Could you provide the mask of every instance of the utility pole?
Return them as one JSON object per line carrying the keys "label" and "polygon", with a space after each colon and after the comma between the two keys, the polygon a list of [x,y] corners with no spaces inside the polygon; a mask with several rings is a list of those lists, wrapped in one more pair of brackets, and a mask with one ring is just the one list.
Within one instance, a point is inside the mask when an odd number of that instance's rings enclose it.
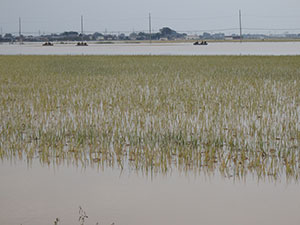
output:
{"label": "utility pole", "polygon": [[151,44],[152,41],[151,32],[151,15],[149,12],[149,28],[150,40],[149,38]]}
{"label": "utility pole", "polygon": [[21,27],[22,29],[21,24],[21,17],[19,17],[19,38],[20,44],[24,43],[22,41],[22,33],[21,35],[22,32]]}
{"label": "utility pole", "polygon": [[81,32],[82,42],[83,40],[83,16],[81,14]]}
{"label": "utility pole", "polygon": [[241,11],[240,9],[239,11],[239,19],[240,33],[240,42],[242,42],[242,23],[241,18],[242,20]]}
{"label": "utility pole", "polygon": [[19,16],[19,37],[21,37],[21,18]]}

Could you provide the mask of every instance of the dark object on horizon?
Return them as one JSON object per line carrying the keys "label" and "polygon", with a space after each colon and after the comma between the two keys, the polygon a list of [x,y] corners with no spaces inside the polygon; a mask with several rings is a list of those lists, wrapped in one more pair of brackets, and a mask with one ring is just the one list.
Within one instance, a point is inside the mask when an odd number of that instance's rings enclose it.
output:
{"label": "dark object on horizon", "polygon": [[50,42],[46,42],[42,45],[45,46],[52,46],[54,45]]}
{"label": "dark object on horizon", "polygon": [[77,46],[87,46],[89,45],[85,42],[79,42],[78,41]]}
{"label": "dark object on horizon", "polygon": [[200,43],[197,41],[192,44],[194,45],[208,45],[207,41],[201,41]]}

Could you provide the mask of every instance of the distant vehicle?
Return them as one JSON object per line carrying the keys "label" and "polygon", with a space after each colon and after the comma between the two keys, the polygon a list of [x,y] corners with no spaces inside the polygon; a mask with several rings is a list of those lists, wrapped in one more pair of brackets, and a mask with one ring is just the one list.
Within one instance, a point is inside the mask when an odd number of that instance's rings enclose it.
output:
{"label": "distant vehicle", "polygon": [[78,42],[76,46],[87,46],[89,45],[85,42]]}
{"label": "distant vehicle", "polygon": [[192,44],[194,45],[208,45],[207,41],[203,41],[199,42],[197,41]]}
{"label": "distant vehicle", "polygon": [[45,46],[52,46],[54,45],[50,42],[46,42],[42,45]]}

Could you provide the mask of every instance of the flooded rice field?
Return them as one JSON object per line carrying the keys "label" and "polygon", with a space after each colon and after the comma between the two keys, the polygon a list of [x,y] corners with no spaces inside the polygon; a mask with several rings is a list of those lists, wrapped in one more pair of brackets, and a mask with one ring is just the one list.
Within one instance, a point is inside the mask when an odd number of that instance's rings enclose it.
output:
{"label": "flooded rice field", "polygon": [[0,56],[0,224],[42,225],[47,224],[63,225],[86,224],[126,224],[164,225],[195,224],[299,224],[300,136],[300,56],[61,56]]}
{"label": "flooded rice field", "polygon": [[54,44],[54,46],[42,46],[42,43],[26,43],[22,45],[17,43],[12,45],[6,44],[0,45],[0,55],[300,55],[300,42],[247,42],[239,43],[225,42],[223,43],[210,43],[206,46],[195,46],[191,43],[160,43],[122,44],[90,44],[87,46],[74,46],[77,44]]}

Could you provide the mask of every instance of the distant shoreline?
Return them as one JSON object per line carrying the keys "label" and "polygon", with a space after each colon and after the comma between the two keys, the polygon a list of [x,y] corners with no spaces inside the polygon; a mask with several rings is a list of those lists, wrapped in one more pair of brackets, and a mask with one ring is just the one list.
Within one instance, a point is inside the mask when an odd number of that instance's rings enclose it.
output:
{"label": "distant shoreline", "polygon": [[[254,42],[300,42],[300,39],[243,39],[241,42],[239,39],[231,40],[216,40],[204,39],[209,43],[236,43],[245,42],[245,43]],[[124,41],[118,40],[112,40],[106,41],[108,40],[104,41],[86,41],[87,43],[96,44],[141,44],[150,43],[150,41],[148,40],[128,40]],[[205,40],[203,39],[197,39],[193,40],[152,40],[151,43],[167,43],[165,44],[172,43],[193,43],[200,40]],[[51,43],[60,44],[73,44],[78,42],[76,41],[54,41]],[[15,42],[11,43],[7,42],[0,42],[0,45],[11,44],[19,44],[19,42]],[[27,41],[23,43],[25,43],[29,44],[38,43],[43,43],[45,42],[36,41],[38,42],[32,41]]]}
{"label": "distant shoreline", "polygon": [[204,46],[198,45],[193,45],[194,41],[179,42],[179,41],[154,41],[150,43],[146,41],[136,42],[121,41],[101,42],[87,42],[87,44],[83,46],[78,46],[76,42],[52,42],[50,46],[43,46],[43,43],[39,42],[24,42],[23,44],[17,43],[0,45],[0,55],[300,55],[300,41],[271,41],[245,41],[241,43],[236,41],[229,41],[207,41],[208,45]]}

